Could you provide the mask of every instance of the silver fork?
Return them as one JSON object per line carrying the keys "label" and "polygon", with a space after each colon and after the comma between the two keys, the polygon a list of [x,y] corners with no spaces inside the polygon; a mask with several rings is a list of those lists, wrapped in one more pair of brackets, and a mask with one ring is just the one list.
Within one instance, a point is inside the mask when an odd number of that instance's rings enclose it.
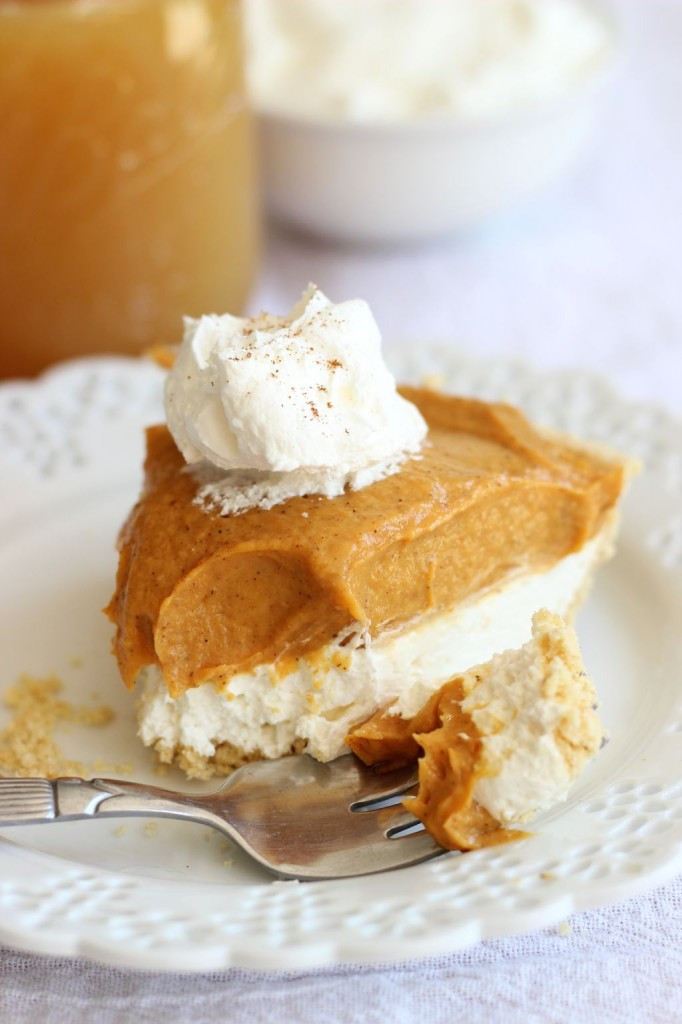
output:
{"label": "silver fork", "polygon": [[70,820],[136,816],[177,818],[209,825],[223,832],[265,868],[280,877],[307,880],[350,877],[384,871],[421,862],[445,852],[402,807],[399,801],[417,782],[414,766],[378,774],[351,755],[323,764],[303,754],[274,761],[249,764],[237,770],[214,791],[207,794],[191,795],[123,780],[70,778],[46,779],[0,779],[0,827]]}

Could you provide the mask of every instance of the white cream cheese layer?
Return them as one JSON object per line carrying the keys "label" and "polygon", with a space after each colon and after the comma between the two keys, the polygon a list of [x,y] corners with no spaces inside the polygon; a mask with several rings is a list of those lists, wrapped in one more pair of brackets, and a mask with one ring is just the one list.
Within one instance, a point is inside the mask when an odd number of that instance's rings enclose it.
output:
{"label": "white cream cheese layer", "polygon": [[382,359],[380,332],[367,304],[360,299],[334,304],[311,285],[288,316],[263,315],[248,319],[225,315],[186,321],[185,338],[166,382],[165,403],[168,426],[186,461],[197,469],[203,483],[198,498],[228,515],[255,506],[269,508],[295,495],[316,494],[334,497],[348,488],[359,489],[398,470],[407,457],[420,449],[428,428],[418,409],[397,393],[395,381]]}
{"label": "white cream cheese layer", "polygon": [[257,752],[269,759],[287,754],[298,739],[305,742],[307,752],[321,760],[331,760],[345,751],[345,738],[351,728],[394,700],[396,712],[408,717],[416,713],[430,695],[449,678],[491,658],[495,653],[519,647],[530,639],[532,616],[541,607],[561,615],[569,614],[594,569],[610,552],[611,524],[598,537],[545,573],[519,578],[467,606],[425,618],[401,631],[381,636],[373,642],[352,630],[311,660],[300,659],[295,670],[280,678],[272,665],[233,677],[226,690],[220,691],[210,682],[189,690],[178,699],[170,698],[158,668],[151,666],[141,672],[140,735],[146,745],[158,745],[167,751],[186,747],[209,759],[220,745],[227,742],[246,754]]}
{"label": "white cream cheese layer", "polygon": [[583,666],[574,630],[555,615],[542,610],[533,619],[533,638],[518,650],[508,650],[464,676],[463,710],[470,715],[481,736],[483,762],[488,775],[475,782],[474,798],[502,824],[528,822],[539,812],[565,800],[569,788],[601,746],[603,731],[596,709],[596,691]]}

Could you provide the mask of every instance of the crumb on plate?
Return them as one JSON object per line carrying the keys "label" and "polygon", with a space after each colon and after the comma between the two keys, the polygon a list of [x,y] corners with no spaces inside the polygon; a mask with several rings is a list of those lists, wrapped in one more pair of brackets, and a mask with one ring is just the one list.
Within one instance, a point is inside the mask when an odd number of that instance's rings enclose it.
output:
{"label": "crumb on plate", "polygon": [[444,373],[430,372],[422,375],[420,382],[421,386],[426,389],[439,392],[444,390],[446,381]]}
{"label": "crumb on plate", "polygon": [[54,674],[39,678],[23,673],[15,685],[9,687],[4,694],[4,705],[11,710],[11,720],[0,732],[0,775],[53,778],[64,775],[88,775],[88,768],[83,762],[67,758],[54,738],[55,729],[76,725],[91,727],[101,727],[113,721],[114,713],[110,707],[103,705],[93,707],[77,706],[61,697],[63,682]]}

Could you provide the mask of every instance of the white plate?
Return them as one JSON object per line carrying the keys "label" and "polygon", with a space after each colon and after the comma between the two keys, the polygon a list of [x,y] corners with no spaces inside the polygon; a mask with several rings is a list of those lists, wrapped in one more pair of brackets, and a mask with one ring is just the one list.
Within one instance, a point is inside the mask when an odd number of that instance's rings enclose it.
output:
{"label": "white plate", "polygon": [[[424,371],[442,371],[449,390],[513,399],[539,420],[584,436],[604,439],[644,460],[647,468],[628,498],[619,555],[602,573],[578,623],[587,664],[598,684],[611,741],[577,785],[566,804],[537,823],[537,835],[522,844],[440,859],[414,868],[358,880],[305,884],[275,881],[225,847],[217,834],[184,823],[160,822],[151,836],[139,820],[130,822],[124,835],[116,835],[119,822],[90,822],[6,829],[0,836],[0,942],[38,952],[86,955],[109,963],[168,970],[205,970],[234,964],[261,969],[308,968],[326,964],[409,959],[465,947],[481,939],[550,925],[573,911],[618,900],[664,881],[682,866],[682,642],[679,628],[682,610],[682,427],[658,409],[626,405],[596,380],[582,375],[538,376],[516,364],[472,364],[450,350],[388,351],[399,378],[417,382]],[[24,671],[38,676],[54,670],[63,680],[68,699],[89,704],[94,690],[118,712],[111,726],[63,734],[60,744],[72,757],[134,763],[136,778],[157,782],[150,757],[135,738],[131,700],[121,684],[109,651],[111,630],[100,610],[110,595],[115,567],[114,536],[138,490],[142,449],[141,425],[158,417],[160,372],[133,360],[86,360],[58,368],[36,383],[0,387],[0,645],[3,688]],[[160,784],[183,785],[182,777],[173,773]]]}

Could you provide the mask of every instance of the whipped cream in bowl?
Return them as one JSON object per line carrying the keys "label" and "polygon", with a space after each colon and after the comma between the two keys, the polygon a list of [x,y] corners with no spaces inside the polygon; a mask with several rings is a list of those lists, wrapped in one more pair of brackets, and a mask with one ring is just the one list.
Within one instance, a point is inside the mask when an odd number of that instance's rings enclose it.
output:
{"label": "whipped cream in bowl", "polygon": [[332,498],[349,489],[359,489],[398,471],[404,461],[418,452],[427,434],[427,425],[416,407],[398,394],[394,379],[382,359],[380,331],[366,301],[354,300],[334,304],[312,284],[287,316],[264,314],[249,319],[216,314],[185,322],[185,338],[165,386],[166,420],[176,443],[190,467],[203,482],[196,500],[229,515],[254,507],[269,508],[291,497],[313,493]]}
{"label": "whipped cream in bowl", "polygon": [[442,115],[474,120],[533,107],[569,90],[603,60],[613,43],[606,23],[592,4],[575,0],[293,0],[250,0],[246,6],[249,88],[258,110],[343,122],[388,123]]}
{"label": "whipped cream in bowl", "polygon": [[455,233],[475,226],[525,200],[572,167],[596,131],[605,87],[611,80],[623,45],[615,13],[602,0],[252,0],[245,6],[250,95],[260,120],[265,198],[274,217],[313,234],[363,244],[410,242]]}

